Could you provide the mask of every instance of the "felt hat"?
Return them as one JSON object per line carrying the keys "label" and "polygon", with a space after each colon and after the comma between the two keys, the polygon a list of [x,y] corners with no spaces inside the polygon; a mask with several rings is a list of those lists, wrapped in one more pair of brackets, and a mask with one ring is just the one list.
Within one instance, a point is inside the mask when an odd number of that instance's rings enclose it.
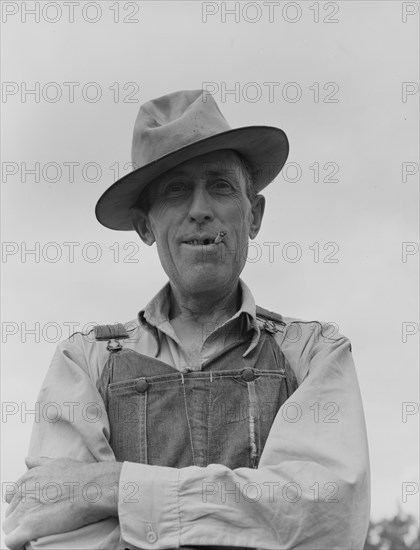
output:
{"label": "felt hat", "polygon": [[198,156],[215,151],[225,149],[235,150],[244,157],[252,171],[255,190],[258,193],[278,175],[286,161],[289,149],[287,136],[281,129],[269,126],[250,126],[232,129],[220,111],[212,95],[202,90],[190,90],[171,93],[152,100],[141,106],[134,127],[132,147],[132,160],[135,170],[121,178],[105,191],[97,203],[95,213],[99,222],[109,228],[117,230],[133,230],[131,212],[131,208],[136,204],[141,205],[141,194],[145,187],[157,177],[179,164]]}

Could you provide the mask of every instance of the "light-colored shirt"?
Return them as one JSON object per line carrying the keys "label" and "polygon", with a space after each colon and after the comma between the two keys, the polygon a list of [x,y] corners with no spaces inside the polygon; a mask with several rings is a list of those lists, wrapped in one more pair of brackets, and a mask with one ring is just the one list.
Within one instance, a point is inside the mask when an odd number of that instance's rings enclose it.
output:
{"label": "light-colored shirt", "polygon": [[[296,376],[299,386],[277,413],[257,469],[243,468],[232,470],[220,464],[175,468],[124,462],[119,483],[118,518],[110,518],[68,533],[40,538],[26,546],[35,549],[161,549],[192,545],[220,545],[271,549],[362,549],[368,526],[370,503],[369,459],[363,409],[349,340],[336,332],[335,326],[283,317],[286,326],[274,336]],[[105,342],[97,342],[92,335],[76,334],[58,345],[39,395],[40,407],[44,412],[48,403],[55,403],[33,428],[29,454],[56,458],[64,456],[84,461],[114,461],[115,457],[109,442],[109,424],[104,404],[97,389],[100,376],[108,354]],[[169,320],[170,290],[167,284],[135,319],[124,326],[132,332],[123,345],[142,354],[155,357],[181,370],[192,365]],[[250,289],[240,280],[242,303],[238,312],[220,327],[204,327],[201,354],[204,361],[245,331],[251,331],[252,337],[246,355],[258,343],[263,323],[256,318],[256,307]]]}

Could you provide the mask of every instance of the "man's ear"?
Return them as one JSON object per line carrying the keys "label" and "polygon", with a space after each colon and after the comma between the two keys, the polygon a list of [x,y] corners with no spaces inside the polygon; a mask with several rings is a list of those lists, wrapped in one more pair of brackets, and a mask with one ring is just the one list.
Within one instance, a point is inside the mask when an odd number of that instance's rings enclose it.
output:
{"label": "man's ear", "polygon": [[141,208],[137,206],[133,206],[131,209],[132,221],[133,226],[136,231],[144,243],[150,246],[155,242],[155,238],[151,226],[150,222],[149,217]]}
{"label": "man's ear", "polygon": [[257,194],[252,202],[251,209],[251,223],[249,232],[249,236],[252,240],[256,237],[260,229],[264,213],[265,207],[265,196]]}

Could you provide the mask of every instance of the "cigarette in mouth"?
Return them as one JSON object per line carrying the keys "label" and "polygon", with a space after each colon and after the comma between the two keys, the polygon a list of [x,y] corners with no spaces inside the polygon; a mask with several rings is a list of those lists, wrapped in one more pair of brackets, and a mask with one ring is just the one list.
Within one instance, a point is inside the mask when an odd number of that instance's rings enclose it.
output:
{"label": "cigarette in mouth", "polygon": [[220,232],[219,232],[215,239],[214,244],[219,244],[223,239],[226,236],[227,232],[222,232],[224,231]]}

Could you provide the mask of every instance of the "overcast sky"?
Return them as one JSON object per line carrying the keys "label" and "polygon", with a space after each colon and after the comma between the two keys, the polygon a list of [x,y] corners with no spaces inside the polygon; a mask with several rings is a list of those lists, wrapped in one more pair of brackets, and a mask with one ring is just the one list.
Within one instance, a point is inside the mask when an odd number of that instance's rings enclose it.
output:
{"label": "overcast sky", "polygon": [[403,417],[403,403],[410,414],[418,410],[418,146],[418,15],[411,15],[419,4],[395,1],[291,2],[238,3],[237,15],[224,13],[234,2],[102,2],[75,3],[73,15],[63,4],[39,2],[39,22],[23,8],[33,8],[34,2],[3,2],[2,49],[3,96],[2,200],[3,280],[3,326],[2,397],[10,414],[3,419],[2,480],[13,481],[22,474],[34,415],[21,417],[23,403],[32,410],[57,342],[90,323],[109,323],[130,321],[166,281],[154,247],[145,247],[135,233],[106,230],[94,218],[94,206],[101,193],[129,168],[132,131],[140,103],[175,90],[208,88],[232,127],[263,124],[281,127],[288,135],[291,149],[287,169],[263,192],[268,200],[262,229],[250,250],[250,259],[242,275],[260,305],[288,316],[334,322],[351,340],[365,408],[371,456],[373,518],[394,513],[398,506],[411,513],[418,512],[418,496],[402,497],[404,483],[418,488],[418,413]]}

